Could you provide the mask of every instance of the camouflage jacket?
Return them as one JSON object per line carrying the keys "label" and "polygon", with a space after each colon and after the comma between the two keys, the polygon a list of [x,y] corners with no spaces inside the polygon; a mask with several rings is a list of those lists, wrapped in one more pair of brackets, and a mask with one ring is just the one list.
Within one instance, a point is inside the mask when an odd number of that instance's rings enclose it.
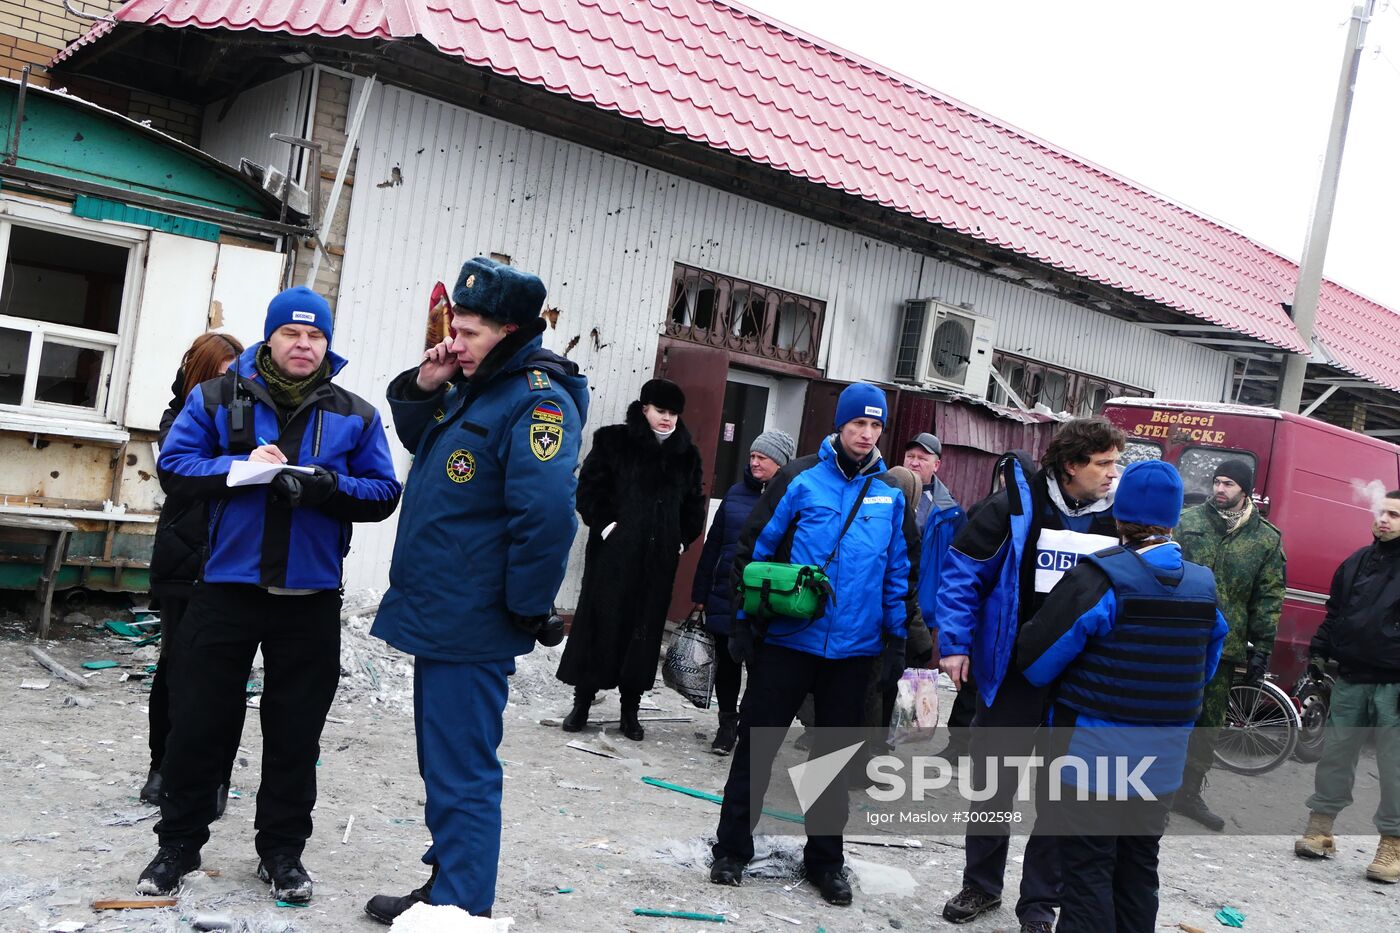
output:
{"label": "camouflage jacket", "polygon": [[1225,521],[1208,502],[1184,510],[1174,536],[1181,546],[1185,559],[1210,568],[1215,575],[1219,608],[1231,626],[1221,655],[1224,662],[1241,663],[1246,659],[1246,643],[1252,643],[1256,649],[1271,654],[1285,593],[1285,557],[1278,528],[1267,521],[1254,508],[1241,527],[1227,535]]}

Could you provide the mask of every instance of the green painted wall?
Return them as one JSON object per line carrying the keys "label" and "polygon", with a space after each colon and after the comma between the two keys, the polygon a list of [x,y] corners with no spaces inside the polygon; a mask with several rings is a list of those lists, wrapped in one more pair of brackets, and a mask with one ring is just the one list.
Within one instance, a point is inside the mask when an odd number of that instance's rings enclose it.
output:
{"label": "green painted wall", "polygon": [[[26,98],[16,166],[116,188],[259,217],[273,216],[252,185],[231,169],[192,153],[160,137],[142,132],[124,119],[81,102],[31,89]],[[0,86],[0,144],[7,152],[11,143],[19,86],[5,83]]]}

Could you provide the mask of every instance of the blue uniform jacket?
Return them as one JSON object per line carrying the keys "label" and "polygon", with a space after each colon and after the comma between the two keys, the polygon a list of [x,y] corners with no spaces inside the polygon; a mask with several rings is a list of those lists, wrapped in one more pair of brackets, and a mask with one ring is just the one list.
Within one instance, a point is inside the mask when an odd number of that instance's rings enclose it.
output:
{"label": "blue uniform jacket", "polygon": [[[1118,618],[1118,599],[1107,576],[1097,566],[1084,562],[1068,573],[1046,601],[1040,612],[1021,628],[1017,661],[1028,681],[1038,686],[1050,685],[1080,656],[1089,640],[1109,634]],[[1164,794],[1179,789],[1193,721],[1164,725],[1138,725],[1079,713],[1075,718],[1074,742],[1069,747],[1069,752],[1091,762],[1095,757],[1140,759],[1150,756],[1154,759],[1142,781],[1155,794]],[[1213,677],[1230,627],[1217,607],[1215,623],[1200,680],[1202,687]],[[1183,563],[1180,547],[1174,542],[1144,550],[1141,557],[1152,566],[1176,571]],[[1150,656],[1130,663],[1140,670],[1152,664]],[[1079,783],[1097,791],[1092,768],[1087,780]],[[1113,732],[1098,732],[1094,727],[1123,727]]]}
{"label": "blue uniform jacket", "polygon": [[946,555],[941,568],[935,615],[941,656],[970,655],[973,675],[982,703],[991,706],[1014,656],[1018,626],[1034,612],[1033,567],[1040,530],[1046,526],[1116,536],[1111,510],[1071,519],[1056,507],[1045,490],[1046,474],[1043,470],[1028,477],[1018,458],[1006,458],[1003,463],[1006,487],[976,505]]}
{"label": "blue uniform jacket", "polygon": [[[379,521],[391,515],[401,496],[380,415],[368,402],[326,379],[283,424],[254,363],[260,343],[246,349],[226,374],[195,387],[171,427],[159,452],[158,467],[162,487],[173,495],[211,500],[204,581],[314,590],[338,589],[341,585],[343,562],[351,541],[351,523]],[[267,485],[229,488],[226,481],[233,460],[247,460],[247,451],[230,454],[229,407],[236,378],[240,395],[253,400],[254,433],[279,447],[292,465],[320,466],[337,475],[337,492],[321,506],[290,509],[269,506]],[[346,366],[346,360],[328,351],[332,378]]]}
{"label": "blue uniform jacket", "polygon": [[[936,498],[933,507],[922,532],[918,585],[918,600],[925,621],[931,629],[937,627],[937,596],[945,560],[955,536],[967,523],[967,517],[961,506],[949,495],[947,500]],[[951,504],[940,506],[943,501],[950,501]]]}
{"label": "blue uniform jacket", "polygon": [[415,457],[409,476],[390,569],[390,583],[371,632],[405,653],[441,661],[476,662],[510,659],[533,650],[534,638],[509,622],[509,613],[532,617],[551,613],[575,534],[575,471],[588,402],[587,381],[571,362],[541,349],[540,326],[519,333],[522,346],[498,344],[500,358],[487,357],[473,377],[427,395],[416,389],[417,366],[396,377],[386,391],[398,436]]}
{"label": "blue uniform jacket", "polygon": [[746,468],[742,480],[732,485],[725,495],[709,529],[694,575],[691,595],[692,603],[704,603],[706,611],[706,630],[718,635],[729,635],[732,620],[730,575],[741,532],[760,498],[764,486]]}
{"label": "blue uniform jacket", "polygon": [[[768,485],[739,541],[731,582],[737,584],[748,561],[779,561],[822,566],[835,548],[837,554],[826,570],[833,592],[822,617],[810,621],[778,617],[769,620],[765,641],[821,657],[835,659],[880,655],[883,636],[907,638],[907,622],[918,597],[909,584],[917,562],[917,530],[900,488],[884,474],[884,464],[877,455],[851,480],[838,467],[833,435],[824,440],[819,453],[789,462]],[[846,517],[858,503],[860,508],[845,537],[837,541]],[[869,476],[876,477],[861,502],[856,501]]]}

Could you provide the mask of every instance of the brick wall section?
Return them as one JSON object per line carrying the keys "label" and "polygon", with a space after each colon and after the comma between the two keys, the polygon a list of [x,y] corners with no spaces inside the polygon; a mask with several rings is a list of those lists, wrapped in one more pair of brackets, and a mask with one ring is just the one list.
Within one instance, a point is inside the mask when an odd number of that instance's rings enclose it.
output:
{"label": "brick wall section", "polygon": [[[30,82],[39,86],[69,89],[74,94],[140,121],[149,121],[150,125],[190,144],[198,144],[202,108],[166,97],[139,92],[47,71],[47,66],[56,52],[86,32],[94,23],[68,14],[61,0],[0,0],[0,75],[18,79],[26,65],[31,66]],[[99,15],[118,8],[125,0],[77,0],[75,5],[83,11]]]}
{"label": "brick wall section", "polygon": [[[328,203],[334,184],[334,177],[345,149],[351,89],[349,78],[322,72],[319,83],[314,123],[313,138],[324,145],[321,157],[322,177],[319,185],[322,211]],[[326,297],[334,308],[338,298],[341,265],[348,258],[343,255],[353,188],[355,163],[353,158],[334,218],[327,232],[326,243],[331,252],[323,256],[314,285],[315,290]],[[301,284],[312,262],[315,248],[310,241],[304,241],[297,250],[294,283]]]}

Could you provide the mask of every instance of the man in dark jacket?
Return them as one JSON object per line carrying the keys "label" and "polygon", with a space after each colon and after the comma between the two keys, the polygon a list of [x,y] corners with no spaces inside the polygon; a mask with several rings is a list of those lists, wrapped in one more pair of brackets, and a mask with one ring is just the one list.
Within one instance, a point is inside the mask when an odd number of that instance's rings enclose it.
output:
{"label": "man in dark jacket", "polygon": [[[1047,689],[1032,684],[1011,664],[1018,628],[1035,613],[1052,589],[1082,556],[1118,543],[1112,512],[1112,490],[1125,440],[1123,433],[1101,417],[1068,421],[1050,442],[1038,472],[1028,477],[1017,458],[1003,458],[1006,487],[975,507],[949,551],[936,606],[942,669],[959,688],[971,669],[980,695],[971,730],[973,787],[987,787],[986,761],[1034,753],[1034,745],[1021,738],[1044,724]],[[1009,841],[1006,823],[970,822],[966,838],[966,861],[962,890],[945,904],[943,917],[953,923],[966,922],[1000,905]],[[1053,837],[1033,834],[1026,847],[1017,914],[1025,933],[1049,932],[1058,898],[1058,858]],[[1005,767],[995,779],[999,792],[990,799],[972,804],[974,812],[1007,812],[1016,782],[1015,768]]]}
{"label": "man in dark jacket", "polygon": [[553,645],[562,640],[562,623],[551,614],[576,528],[574,513],[575,469],[588,401],[587,383],[574,363],[542,348],[544,283],[536,276],[479,256],[465,263],[453,288],[452,336],[426,351],[421,363],[396,377],[386,390],[399,439],[414,455],[390,569],[390,584],[371,632],[414,658],[415,727],[419,767],[426,791],[425,820],[433,841],[421,860],[433,868],[429,882],[406,896],[376,895],[365,912],[386,925],[417,902],[455,906],[473,915],[491,916],[500,851],[503,772],[497,753],[515,658],[531,651],[536,641]]}
{"label": "man in dark jacket", "polygon": [[[771,616],[761,632],[740,610],[731,626],[730,645],[735,657],[749,665],[750,677],[740,710],[739,740],[724,794],[711,875],[713,883],[737,885],[754,851],[752,837],[777,748],[756,746],[750,735],[753,728],[787,729],[808,693],[814,695],[817,732],[811,755],[814,760],[830,752],[832,727],[859,727],[863,721],[873,658],[882,657],[881,687],[896,682],[904,670],[907,622],[918,602],[910,580],[917,560],[917,533],[902,491],[886,475],[876,445],[888,415],[884,392],[871,384],[848,385],[838,400],[834,433],[823,442],[820,453],[791,461],[770,484],[741,535],[731,577],[739,594],[745,567],[753,561],[825,566],[832,590],[823,614],[813,620]],[[807,877],[830,904],[849,905],[852,895],[845,873],[841,834],[812,835],[809,831],[804,857]],[[844,826],[848,806],[846,782],[834,780],[806,811],[808,825]]]}
{"label": "man in dark jacket", "polygon": [[737,738],[738,715],[737,708],[743,665],[732,657],[728,649],[728,640],[733,612],[730,574],[740,535],[765,486],[794,457],[796,445],[792,437],[781,430],[767,430],[758,435],[751,444],[748,466],[741,480],[729,488],[715,514],[694,574],[691,597],[696,610],[705,611],[705,628],[716,637],[715,693],[719,706],[719,727],[711,748],[717,754],[726,755],[733,751]]}
{"label": "man in dark jacket", "polygon": [[1169,796],[1180,786],[1188,743],[1206,685],[1218,664],[1228,627],[1217,607],[1214,578],[1206,568],[1186,562],[1170,536],[1183,504],[1183,484],[1175,467],[1156,459],[1128,466],[1117,489],[1114,510],[1122,544],[1089,555],[1063,578],[1019,633],[1017,664],[1032,685],[1053,687],[1051,759],[1081,761],[1085,770],[1061,769],[1061,802],[1052,804],[1046,818],[1058,834],[1062,881],[1058,933],[1093,933],[1110,928],[1122,933],[1148,933],[1156,927],[1159,843],[1167,821]]}
{"label": "man in dark jacket", "polygon": [[1331,690],[1324,751],[1315,771],[1315,792],[1305,802],[1310,814],[1304,837],[1295,843],[1295,855],[1320,859],[1335,854],[1333,825],[1336,814],[1350,804],[1359,754],[1368,737],[1374,734],[1381,801],[1373,819],[1381,837],[1366,876],[1372,880],[1392,884],[1400,882],[1400,489],[1387,493],[1378,506],[1372,530],[1375,541],[1341,563],[1334,576],[1323,622],[1311,642],[1310,674],[1318,679],[1328,658],[1338,663],[1338,674]]}
{"label": "man in dark jacket", "polygon": [[[177,637],[171,697],[172,727],[163,769],[162,818],[155,828],[161,849],[139,878],[139,893],[170,894],[195,867],[215,813],[215,792],[242,719],[247,678],[259,647],[265,664],[261,717],[264,739],[263,774],[257,798],[256,837],[260,879],[270,882],[275,900],[305,903],[313,886],[299,859],[312,830],[319,738],[338,683],[342,562],[349,546],[352,522],[384,520],[395,510],[400,494],[380,416],[369,403],[331,382],[347,361],[328,350],[334,321],[327,301],[304,286],[281,292],[268,306],[263,343],[249,347],[225,375],[196,386],[169,432],[157,462],[162,486],[174,494],[210,500],[208,558]],[[230,486],[231,470],[242,460],[283,468],[261,484]]]}

